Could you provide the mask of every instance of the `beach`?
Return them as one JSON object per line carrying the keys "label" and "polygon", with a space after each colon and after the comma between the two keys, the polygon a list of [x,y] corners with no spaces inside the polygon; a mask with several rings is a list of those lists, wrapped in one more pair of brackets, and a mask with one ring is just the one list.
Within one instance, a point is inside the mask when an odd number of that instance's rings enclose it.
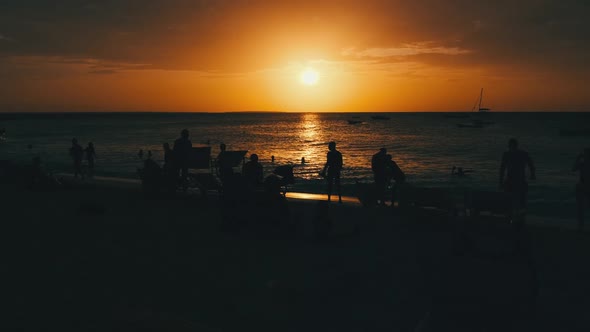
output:
{"label": "beach", "polygon": [[30,191],[19,185],[2,185],[3,214],[9,237],[11,282],[20,326],[28,330],[53,329],[70,330],[125,330],[148,329],[216,331],[252,330],[279,331],[415,331],[419,325],[425,331],[437,331],[444,327],[468,331],[481,324],[498,331],[516,327],[522,331],[586,330],[590,323],[586,314],[589,304],[588,234],[552,227],[528,226],[527,254],[496,259],[453,253],[454,229],[446,216],[424,210],[402,215],[390,208],[364,208],[356,204],[331,204],[328,210],[334,226],[328,237],[320,241],[314,237],[313,222],[318,203],[313,200],[288,198],[289,216],[279,225],[259,224],[255,218],[246,218],[248,224],[230,228],[225,227],[219,199],[182,196],[167,198],[146,198],[137,185],[110,185],[96,181],[70,184],[56,191]]}

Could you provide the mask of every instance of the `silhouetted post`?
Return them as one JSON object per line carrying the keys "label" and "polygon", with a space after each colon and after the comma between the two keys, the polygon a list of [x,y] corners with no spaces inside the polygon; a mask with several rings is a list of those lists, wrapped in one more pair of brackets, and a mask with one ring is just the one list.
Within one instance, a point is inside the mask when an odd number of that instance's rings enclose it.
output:
{"label": "silhouetted post", "polygon": [[579,181],[576,185],[575,191],[576,193],[577,213],[578,225],[578,230],[582,231],[584,227],[584,213],[585,203],[590,203],[590,148],[585,148],[583,153],[582,153],[577,157],[572,170],[575,171],[579,171]]}
{"label": "silhouetted post", "polygon": [[343,164],[342,154],[336,149],[336,142],[330,142],[328,146],[330,151],[327,154],[327,161],[321,173],[321,174],[327,178],[328,184],[328,201],[331,202],[332,187],[335,182],[339,198],[339,203],[342,203],[341,194],[340,177]]}

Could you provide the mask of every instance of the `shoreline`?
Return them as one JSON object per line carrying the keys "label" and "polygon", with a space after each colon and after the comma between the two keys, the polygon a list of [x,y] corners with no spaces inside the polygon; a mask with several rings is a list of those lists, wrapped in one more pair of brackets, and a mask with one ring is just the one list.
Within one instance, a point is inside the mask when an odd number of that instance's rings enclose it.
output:
{"label": "shoreline", "polygon": [[[88,178],[83,181],[77,180],[79,184],[86,184],[103,186],[107,186],[115,188],[124,188],[141,190],[141,180],[130,178],[106,176],[95,176],[90,179]],[[568,230],[575,230],[577,226],[577,220],[569,218],[560,218],[553,216],[547,216],[527,214],[526,219],[528,224],[550,228],[558,228]],[[327,201],[327,194],[314,192],[295,192],[287,190],[286,199],[307,202]],[[358,207],[363,207],[357,196],[348,196],[342,195],[343,205]],[[70,181],[74,179],[73,174],[63,173],[56,173],[55,177],[64,177]],[[332,204],[338,204],[334,199]]]}

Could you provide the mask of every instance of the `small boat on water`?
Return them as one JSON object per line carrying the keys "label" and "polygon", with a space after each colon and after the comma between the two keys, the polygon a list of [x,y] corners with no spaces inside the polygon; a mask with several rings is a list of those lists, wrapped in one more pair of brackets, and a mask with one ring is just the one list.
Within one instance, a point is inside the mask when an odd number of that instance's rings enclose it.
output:
{"label": "small boat on water", "polygon": [[376,120],[390,120],[390,117],[381,115],[374,115],[376,116],[371,116],[371,119]]}
{"label": "small boat on water", "polygon": [[[477,118],[479,114],[487,114],[490,110],[490,108],[485,108],[481,107],[482,103],[483,95],[483,88],[481,88],[479,97],[475,104],[472,108],[472,114],[477,110],[472,121],[467,123],[461,123],[457,124],[457,127],[462,128],[482,128],[495,123],[492,121],[487,121]],[[466,115],[467,118],[470,115]]]}
{"label": "small boat on water", "polygon": [[347,120],[349,122],[347,123],[353,125],[355,124],[359,124],[363,122],[359,120]]}

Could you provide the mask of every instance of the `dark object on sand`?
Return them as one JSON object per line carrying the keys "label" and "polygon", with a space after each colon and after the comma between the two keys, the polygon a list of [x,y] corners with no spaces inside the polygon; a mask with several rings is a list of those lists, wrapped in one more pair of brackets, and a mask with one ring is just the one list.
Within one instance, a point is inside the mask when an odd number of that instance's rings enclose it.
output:
{"label": "dark object on sand", "polygon": [[285,195],[287,190],[287,186],[295,183],[295,180],[293,170],[293,166],[291,165],[283,165],[275,168],[272,173],[278,176],[280,186],[282,189],[283,195]]}
{"label": "dark object on sand", "polygon": [[376,116],[371,116],[371,119],[376,120],[390,120],[390,117],[381,115],[374,115]]}

